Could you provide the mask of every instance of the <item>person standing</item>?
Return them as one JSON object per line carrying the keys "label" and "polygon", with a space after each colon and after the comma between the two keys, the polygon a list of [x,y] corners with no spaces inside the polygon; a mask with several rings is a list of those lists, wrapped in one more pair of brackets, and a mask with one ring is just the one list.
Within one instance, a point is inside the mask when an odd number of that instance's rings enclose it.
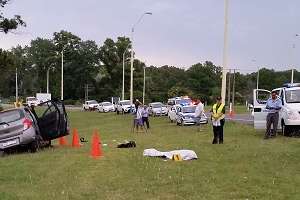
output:
{"label": "person standing", "polygon": [[[278,124],[279,116],[279,112],[282,106],[282,102],[280,98],[278,98],[277,94],[274,90],[273,92],[272,90],[271,97],[267,100],[266,107],[268,114],[266,120],[266,132],[264,138],[265,139],[267,139],[271,137],[276,137],[277,128]],[[273,125],[273,131],[271,131],[271,125]]]}
{"label": "person standing", "polygon": [[204,111],[204,106],[202,102],[200,102],[202,101],[198,99],[196,102],[197,104],[195,112],[195,119],[198,133],[199,132],[201,131],[200,126],[200,121]]}
{"label": "person standing", "polygon": [[149,111],[147,106],[144,106],[144,107],[142,114],[142,118],[143,124],[144,126],[146,122],[146,126],[148,130],[150,128],[149,123]]}
{"label": "person standing", "polygon": [[223,129],[225,122],[225,105],[220,101],[222,100],[220,96],[216,98],[216,102],[213,106],[211,110],[211,116],[213,128],[214,137],[212,143],[213,144],[223,144],[224,139],[223,138]]}

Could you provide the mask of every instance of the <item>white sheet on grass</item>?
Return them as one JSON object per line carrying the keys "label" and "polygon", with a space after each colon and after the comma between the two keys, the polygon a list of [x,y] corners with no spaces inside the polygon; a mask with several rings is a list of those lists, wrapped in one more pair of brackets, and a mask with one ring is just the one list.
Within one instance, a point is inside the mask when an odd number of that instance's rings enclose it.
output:
{"label": "white sheet on grass", "polygon": [[156,157],[165,157],[169,159],[172,159],[173,155],[179,154],[181,156],[182,160],[191,160],[196,159],[198,158],[196,153],[194,151],[190,150],[177,150],[166,152],[162,152],[152,148],[153,149],[145,149],[143,153],[143,156]]}

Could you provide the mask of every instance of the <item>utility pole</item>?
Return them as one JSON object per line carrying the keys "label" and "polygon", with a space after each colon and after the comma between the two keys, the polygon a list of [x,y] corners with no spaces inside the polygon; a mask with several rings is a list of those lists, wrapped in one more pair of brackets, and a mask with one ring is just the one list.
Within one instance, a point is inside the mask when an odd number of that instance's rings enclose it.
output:
{"label": "utility pole", "polygon": [[16,92],[15,90],[16,94],[16,106],[18,102],[18,76],[17,67],[16,69],[16,75],[15,80],[16,84],[15,82],[16,86],[15,84],[16,88]]}
{"label": "utility pole", "polygon": [[228,0],[225,0],[225,8],[224,25],[224,38],[223,55],[223,62],[222,79],[222,86],[221,91],[222,103],[225,103],[226,93],[226,85],[227,61],[227,53],[228,39],[227,41],[228,35]]}
{"label": "utility pole", "polygon": [[143,104],[145,104],[145,95],[146,81],[146,60],[145,63],[143,67]]}
{"label": "utility pole", "polygon": [[49,94],[49,72],[50,68],[48,68],[47,71],[47,94]]}
{"label": "utility pole", "polygon": [[227,99],[228,105],[229,106],[231,101],[230,100],[230,94],[231,90],[230,92],[231,88],[231,71],[229,68],[228,79],[228,87],[227,85],[228,89],[228,95],[227,93],[228,97],[228,101]]}
{"label": "utility pole", "polygon": [[232,107],[234,111],[235,101],[235,77],[236,69],[232,70],[234,71],[233,76],[233,84],[232,99]]}

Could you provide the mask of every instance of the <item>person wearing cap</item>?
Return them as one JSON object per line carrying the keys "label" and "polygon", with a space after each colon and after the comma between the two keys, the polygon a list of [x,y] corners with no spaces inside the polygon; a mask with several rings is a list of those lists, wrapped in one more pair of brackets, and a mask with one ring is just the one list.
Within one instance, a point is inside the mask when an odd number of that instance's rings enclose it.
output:
{"label": "person wearing cap", "polygon": [[211,116],[213,128],[214,137],[212,143],[213,144],[223,144],[224,139],[223,138],[223,129],[225,122],[225,105],[220,101],[222,100],[220,96],[216,98],[216,102],[213,106],[211,110]]}
{"label": "person wearing cap", "polygon": [[[265,139],[267,139],[271,137],[276,137],[277,128],[278,124],[279,116],[279,112],[282,106],[282,102],[280,98],[277,97],[277,95],[276,91],[272,91],[271,96],[267,101],[266,105],[266,109],[268,113],[266,120],[267,121],[266,126],[266,132],[264,138]],[[273,131],[271,131],[271,125],[273,125]]]}

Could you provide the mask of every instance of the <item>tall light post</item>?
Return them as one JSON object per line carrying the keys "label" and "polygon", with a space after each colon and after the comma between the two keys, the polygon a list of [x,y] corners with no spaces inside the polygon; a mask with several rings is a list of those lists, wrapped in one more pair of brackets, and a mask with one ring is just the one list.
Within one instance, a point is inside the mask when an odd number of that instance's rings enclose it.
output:
{"label": "tall light post", "polygon": [[47,70],[47,94],[49,94],[49,74],[50,66]]}
{"label": "tall light post", "polygon": [[15,82],[16,86],[15,84],[16,88],[16,92],[15,90],[16,94],[16,106],[18,102],[18,74],[17,69],[16,67],[15,80],[16,84]]}
{"label": "tall light post", "polygon": [[145,78],[146,72],[145,74],[146,68],[146,62],[145,65],[143,68],[143,76],[144,74],[143,83],[143,104],[145,104]]}
{"label": "tall light post", "polygon": [[133,64],[134,58],[133,60],[134,53],[133,42],[134,44],[133,36],[135,28],[141,21],[144,16],[147,15],[152,15],[152,13],[150,12],[147,12],[143,13],[136,23],[133,26],[131,30],[131,66],[130,83],[130,101],[132,106],[133,102]]}
{"label": "tall light post", "polygon": [[122,83],[122,100],[124,100],[125,96],[124,98],[125,94],[124,96],[125,92],[125,55],[128,48],[130,44],[131,43],[129,43],[126,48],[124,52],[123,53],[123,68]]}
{"label": "tall light post", "polygon": [[69,43],[65,45],[64,45],[61,51],[61,99],[63,102],[64,98],[64,90],[63,92],[64,88],[64,51],[66,47]]}
{"label": "tall light post", "polygon": [[226,85],[227,61],[227,52],[228,40],[227,41],[228,34],[228,0],[225,0],[225,7],[224,24],[224,38],[223,55],[223,62],[222,79],[222,86],[221,91],[222,103],[225,103],[226,91]]}
{"label": "tall light post", "polygon": [[[292,67],[291,80],[291,84],[293,84],[294,80],[294,67],[292,63]],[[293,53],[295,50],[294,50],[296,46],[295,43],[295,41],[292,45],[292,55]],[[299,36],[298,34],[295,34],[295,38]]]}
{"label": "tall light post", "polygon": [[[256,87],[256,89],[259,89],[259,75],[260,69],[258,66],[257,74]],[[255,66],[256,64],[256,60],[254,59],[250,60],[254,63]]]}

